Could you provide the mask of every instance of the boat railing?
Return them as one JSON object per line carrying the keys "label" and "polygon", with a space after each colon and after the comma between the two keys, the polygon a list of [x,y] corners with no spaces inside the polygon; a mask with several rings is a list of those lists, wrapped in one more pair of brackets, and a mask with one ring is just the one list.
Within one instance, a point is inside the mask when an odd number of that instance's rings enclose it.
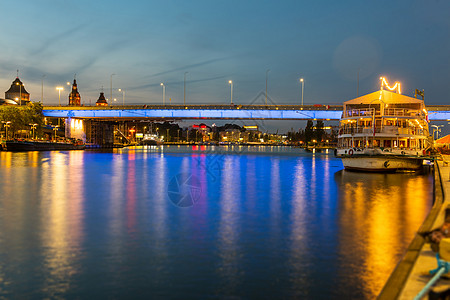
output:
{"label": "boat railing", "polygon": [[[373,117],[373,109],[354,109],[345,111],[344,110],[343,117]],[[378,114],[380,113],[378,112],[377,112]]]}
{"label": "boat railing", "polygon": [[[406,128],[394,126],[384,126],[382,127],[375,127],[375,133],[393,134],[406,135],[423,135],[427,133],[423,129],[415,127],[408,127]],[[339,129],[339,134],[374,134],[374,127],[347,127]]]}
{"label": "boat railing", "polygon": [[390,108],[386,108],[384,111],[384,115],[387,116],[394,116],[399,117],[403,116],[410,117],[419,117],[421,116],[421,112],[416,110],[404,109]]}
{"label": "boat railing", "polygon": [[[420,112],[422,111],[406,109],[390,108],[385,108],[384,111],[384,116],[403,117],[420,117],[424,115]],[[373,115],[374,109],[350,109],[352,110],[347,110],[343,112],[343,116],[341,116],[345,118],[356,117],[373,117]],[[379,117],[381,116],[381,112],[377,110],[375,112],[375,117]]]}

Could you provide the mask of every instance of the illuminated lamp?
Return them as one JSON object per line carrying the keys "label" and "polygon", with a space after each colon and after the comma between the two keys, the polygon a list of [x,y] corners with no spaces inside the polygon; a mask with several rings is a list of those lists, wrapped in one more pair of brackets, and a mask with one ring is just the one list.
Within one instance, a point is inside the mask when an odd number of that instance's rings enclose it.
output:
{"label": "illuminated lamp", "polygon": [[395,83],[391,88],[387,82],[386,78],[384,77],[380,77],[381,83],[381,88],[379,89],[383,90],[383,87],[386,87],[388,90],[393,91],[397,91],[398,94],[401,94],[401,86],[400,82],[395,82]]}

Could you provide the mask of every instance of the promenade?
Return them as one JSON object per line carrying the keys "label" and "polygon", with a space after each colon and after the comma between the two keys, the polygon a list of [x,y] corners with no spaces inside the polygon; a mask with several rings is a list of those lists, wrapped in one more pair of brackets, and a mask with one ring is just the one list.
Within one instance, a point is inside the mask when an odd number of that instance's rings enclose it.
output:
{"label": "promenade", "polygon": [[[417,234],[411,243],[404,257],[391,275],[379,296],[379,299],[414,299],[430,280],[433,276],[428,274],[429,271],[437,268],[436,253],[431,250],[430,244],[424,242],[423,238]],[[423,232],[440,227],[444,223],[445,215],[445,209],[450,205],[450,201],[448,195],[450,195],[450,165],[439,160],[435,174],[435,203],[428,216],[418,231]],[[432,288],[434,291],[439,292],[450,289],[450,280],[442,276]],[[445,161],[450,161],[450,156],[444,156]],[[426,295],[423,299],[427,299]]]}

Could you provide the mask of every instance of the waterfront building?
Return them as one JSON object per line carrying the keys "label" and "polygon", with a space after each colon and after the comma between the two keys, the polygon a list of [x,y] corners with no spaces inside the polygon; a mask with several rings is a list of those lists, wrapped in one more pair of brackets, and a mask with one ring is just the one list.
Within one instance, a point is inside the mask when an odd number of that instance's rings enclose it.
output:
{"label": "waterfront building", "polygon": [[69,94],[69,106],[80,106],[81,104],[81,98],[79,93],[77,87],[76,79],[75,78],[72,86],[72,90]]}
{"label": "waterfront building", "polygon": [[209,141],[213,138],[212,137],[211,127],[210,127],[203,123],[196,125],[195,124],[191,126],[190,130],[197,130],[200,135],[201,133],[201,137],[202,141]]}
{"label": "waterfront building", "polygon": [[16,78],[12,83],[10,89],[5,92],[5,99],[10,99],[15,101],[20,105],[25,105],[30,102],[30,94],[26,91],[22,82],[19,78],[20,77],[16,77]]}
{"label": "waterfront building", "polygon": [[104,95],[104,92],[101,92],[99,97],[96,103],[96,106],[108,106],[108,104]]}
{"label": "waterfront building", "polygon": [[241,142],[243,141],[243,137],[241,140],[241,131],[238,129],[227,129],[224,131],[219,132],[220,140],[222,142],[231,142],[235,143],[236,142]]}

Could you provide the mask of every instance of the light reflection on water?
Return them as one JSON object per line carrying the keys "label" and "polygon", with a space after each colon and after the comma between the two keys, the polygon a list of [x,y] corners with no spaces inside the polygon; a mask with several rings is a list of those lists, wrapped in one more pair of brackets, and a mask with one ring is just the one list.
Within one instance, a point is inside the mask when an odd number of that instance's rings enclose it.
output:
{"label": "light reflection on water", "polygon": [[[9,298],[80,298],[95,297],[124,298],[133,295],[144,298],[156,297],[289,297],[323,299],[336,298],[374,298],[399,260],[432,204],[432,175],[394,174],[368,174],[343,171],[341,161],[328,154],[310,154],[298,149],[277,147],[175,147],[138,147],[107,152],[92,152],[86,151],[13,153],[0,151],[0,178],[2,182],[0,200],[0,295]],[[179,208],[168,199],[169,181],[180,173],[197,177],[200,192],[193,207]]]}

